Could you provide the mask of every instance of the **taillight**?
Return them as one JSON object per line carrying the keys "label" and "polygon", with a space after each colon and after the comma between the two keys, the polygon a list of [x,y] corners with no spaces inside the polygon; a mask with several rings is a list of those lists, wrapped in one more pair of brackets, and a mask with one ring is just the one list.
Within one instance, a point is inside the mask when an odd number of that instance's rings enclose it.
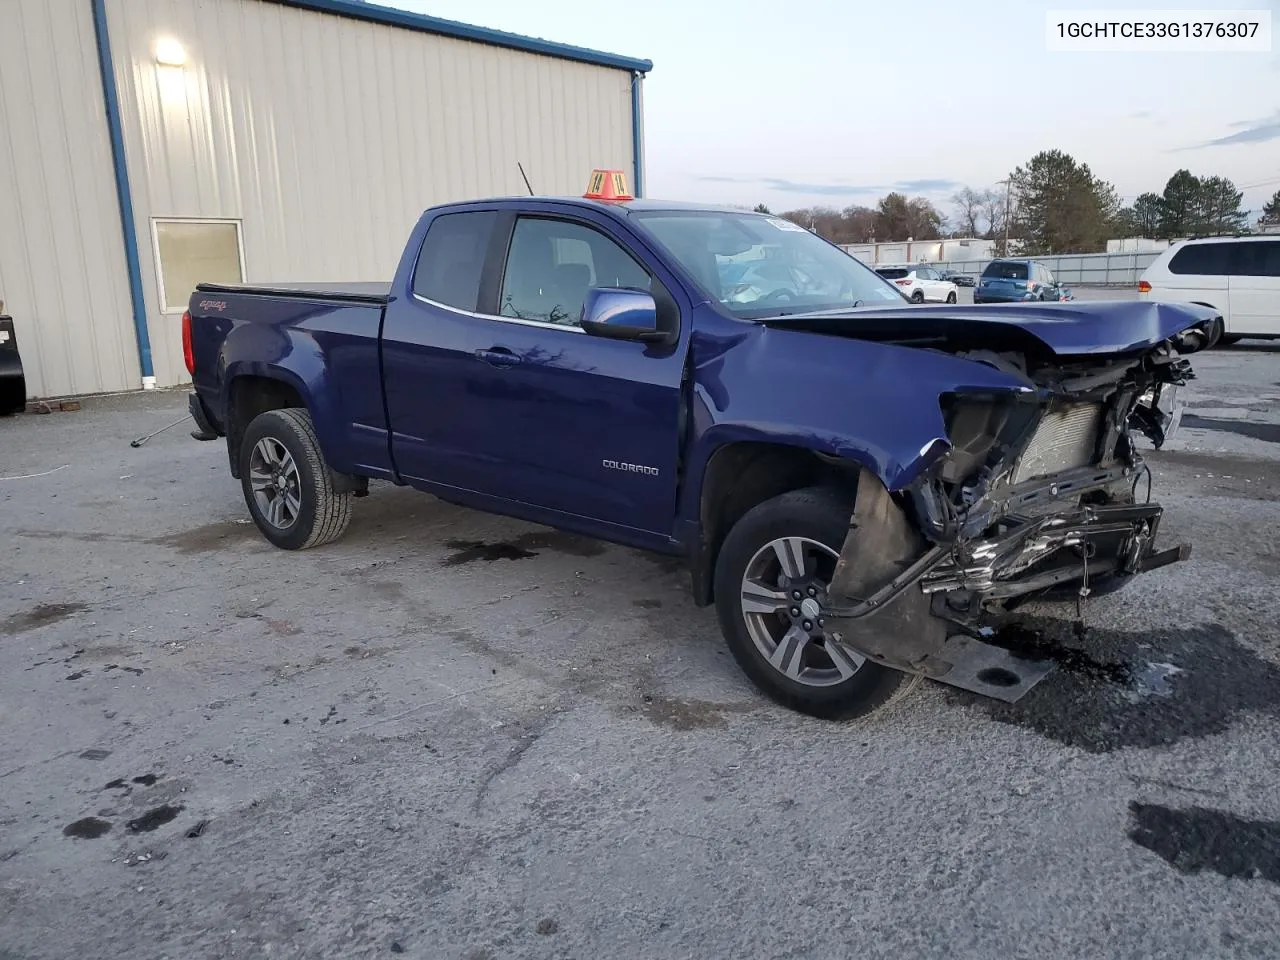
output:
{"label": "taillight", "polygon": [[183,312],[182,321],[182,341],[185,366],[190,374],[194,375],[195,369],[195,364],[192,345],[191,318],[190,311],[188,310]]}
{"label": "taillight", "polygon": [[905,278],[901,279],[898,279],[894,281],[897,284],[903,286],[910,286],[912,282],[910,278]]}
{"label": "taillight", "polygon": [[1138,291],[1141,293],[1150,293],[1152,289],[1151,284],[1145,280],[1140,280],[1138,283]]}

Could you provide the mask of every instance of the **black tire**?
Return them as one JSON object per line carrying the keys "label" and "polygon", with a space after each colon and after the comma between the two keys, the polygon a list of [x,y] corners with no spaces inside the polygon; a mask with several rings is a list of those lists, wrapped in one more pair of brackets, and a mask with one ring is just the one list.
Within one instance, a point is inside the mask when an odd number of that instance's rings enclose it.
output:
{"label": "black tire", "polygon": [[[239,453],[239,463],[243,493],[252,518],[265,538],[279,548],[291,550],[306,549],[335,541],[345,532],[351,517],[351,493],[336,493],[331,474],[323,459],[313,424],[308,411],[300,408],[287,408],[268,411],[257,416],[245,429]],[[252,485],[250,467],[255,447],[265,439],[273,440],[285,448],[296,466],[298,510],[292,520],[283,526],[275,524],[263,513]]]}
{"label": "black tire", "polygon": [[957,296],[956,292],[949,292],[945,301],[949,304],[955,304],[957,301]]}
{"label": "black tire", "polygon": [[922,291],[916,289],[911,296],[911,302],[915,304],[920,304],[924,302],[924,295]]}
{"label": "black tire", "polygon": [[722,633],[733,656],[751,681],[770,698],[795,711],[827,719],[845,719],[865,715],[885,705],[908,679],[905,674],[866,660],[849,678],[822,687],[805,684],[786,676],[771,664],[752,639],[742,608],[742,583],[749,565],[763,547],[782,537],[799,537],[812,540],[838,553],[848,532],[852,497],[834,488],[812,487],[779,495],[752,508],[731,528],[720,549],[715,568],[715,600]]}

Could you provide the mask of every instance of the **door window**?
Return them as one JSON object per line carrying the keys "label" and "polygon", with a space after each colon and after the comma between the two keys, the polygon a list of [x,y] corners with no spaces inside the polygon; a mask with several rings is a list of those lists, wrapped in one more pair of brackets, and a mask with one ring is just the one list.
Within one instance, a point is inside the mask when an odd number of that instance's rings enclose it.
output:
{"label": "door window", "polygon": [[414,273],[413,290],[420,297],[463,310],[474,312],[477,306],[484,263],[497,213],[492,210],[440,215],[431,222],[422,246]]}
{"label": "door window", "polygon": [[1216,243],[1200,243],[1183,246],[1170,261],[1168,269],[1175,275],[1222,276],[1231,274],[1232,248],[1238,248],[1240,244]]}
{"label": "door window", "polygon": [[628,252],[601,232],[577,223],[551,219],[522,217],[517,220],[509,249],[500,300],[500,316],[577,327],[588,290],[594,287],[620,287],[650,291],[652,279]]}
{"label": "door window", "polygon": [[1242,262],[1235,274],[1259,277],[1280,277],[1280,240],[1275,241],[1259,241],[1239,244]]}

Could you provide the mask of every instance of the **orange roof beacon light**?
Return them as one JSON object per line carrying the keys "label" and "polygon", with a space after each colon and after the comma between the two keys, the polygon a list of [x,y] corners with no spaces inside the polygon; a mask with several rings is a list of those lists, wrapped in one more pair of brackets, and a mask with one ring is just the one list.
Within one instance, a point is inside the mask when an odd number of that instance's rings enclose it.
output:
{"label": "orange roof beacon light", "polygon": [[587,190],[583,197],[589,199],[607,201],[623,201],[635,199],[628,189],[625,174],[620,170],[595,169],[592,173]]}

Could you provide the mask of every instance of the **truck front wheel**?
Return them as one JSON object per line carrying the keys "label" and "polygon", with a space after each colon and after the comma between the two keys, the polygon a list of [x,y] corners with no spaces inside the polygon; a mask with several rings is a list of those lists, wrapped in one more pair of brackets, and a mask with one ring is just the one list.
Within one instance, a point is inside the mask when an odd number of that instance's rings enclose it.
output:
{"label": "truck front wheel", "polygon": [[740,519],[725,538],[717,558],[715,574],[715,599],[721,628],[731,652],[748,677],[771,698],[797,711],[825,718],[849,718],[867,714],[888,702],[906,679],[905,675],[870,661],[843,645],[827,629],[825,609],[829,602],[827,591],[849,526],[852,505],[850,496],[832,488],[814,487],[786,493],[757,505]]}
{"label": "truck front wheel", "polygon": [[305,549],[334,541],[346,531],[351,515],[351,493],[336,493],[331,475],[324,462],[309,413],[300,407],[266,411],[254,418],[245,430],[240,448],[240,475],[246,503],[259,530],[268,541],[280,548],[294,550]]}

